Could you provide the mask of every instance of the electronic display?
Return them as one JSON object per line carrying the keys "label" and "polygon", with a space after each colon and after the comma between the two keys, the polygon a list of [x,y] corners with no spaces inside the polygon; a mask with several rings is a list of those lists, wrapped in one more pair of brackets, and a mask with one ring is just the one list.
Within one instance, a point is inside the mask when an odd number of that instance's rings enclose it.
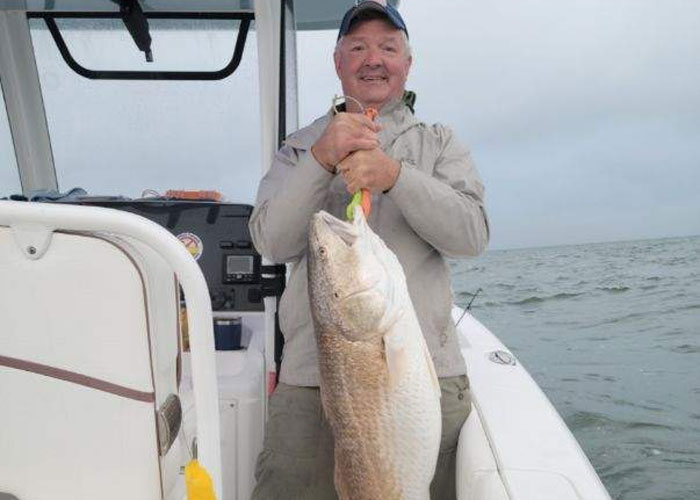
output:
{"label": "electronic display", "polygon": [[252,275],[254,271],[254,257],[249,255],[228,255],[226,258],[226,274],[230,276],[233,275]]}

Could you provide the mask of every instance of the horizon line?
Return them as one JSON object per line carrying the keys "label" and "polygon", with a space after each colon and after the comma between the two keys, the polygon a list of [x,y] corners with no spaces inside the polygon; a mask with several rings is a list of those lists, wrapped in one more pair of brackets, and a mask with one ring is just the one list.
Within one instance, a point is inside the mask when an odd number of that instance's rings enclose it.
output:
{"label": "horizon line", "polygon": [[539,249],[560,247],[569,246],[577,246],[601,244],[612,243],[635,242],[670,239],[693,238],[700,237],[700,233],[696,233],[694,234],[684,234],[667,236],[649,237],[634,237],[618,239],[602,240],[568,243],[558,243],[539,245],[513,246],[492,248],[490,247],[486,249],[484,253],[491,251],[499,251],[522,250]]}

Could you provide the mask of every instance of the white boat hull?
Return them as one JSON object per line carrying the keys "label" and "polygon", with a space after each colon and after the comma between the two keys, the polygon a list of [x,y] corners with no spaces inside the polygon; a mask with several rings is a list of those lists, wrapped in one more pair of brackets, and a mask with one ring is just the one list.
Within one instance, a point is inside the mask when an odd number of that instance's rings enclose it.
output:
{"label": "white boat hull", "polygon": [[[495,336],[470,314],[466,314],[458,326],[460,345],[468,367],[473,403],[473,411],[463,428],[460,438],[457,463],[457,490],[459,499],[482,499],[487,500],[508,499],[566,500],[571,499],[602,500],[610,497],[588,459],[562,419],[541,390],[520,363]],[[461,316],[462,310],[454,308],[455,321]]]}

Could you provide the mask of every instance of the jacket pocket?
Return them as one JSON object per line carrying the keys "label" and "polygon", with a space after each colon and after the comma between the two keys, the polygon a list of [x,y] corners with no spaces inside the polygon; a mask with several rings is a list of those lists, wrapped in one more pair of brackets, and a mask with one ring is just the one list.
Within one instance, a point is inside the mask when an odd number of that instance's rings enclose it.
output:
{"label": "jacket pocket", "polygon": [[441,402],[442,416],[442,432],[440,448],[440,453],[449,453],[454,451],[457,446],[460,433],[463,425],[471,410],[471,399],[469,387],[469,381],[467,375],[440,379],[440,383],[442,394]]}

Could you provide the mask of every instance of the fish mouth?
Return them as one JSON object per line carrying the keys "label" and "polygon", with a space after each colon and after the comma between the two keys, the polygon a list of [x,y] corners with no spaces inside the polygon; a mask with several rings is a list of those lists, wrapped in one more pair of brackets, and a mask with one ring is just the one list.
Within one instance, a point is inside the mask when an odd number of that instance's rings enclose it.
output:
{"label": "fish mouth", "polygon": [[357,228],[353,223],[346,222],[338,218],[327,212],[322,210],[317,213],[313,216],[313,221],[317,231],[320,230],[327,230],[342,241],[348,246],[350,246],[358,239],[359,235]]}
{"label": "fish mouth", "polygon": [[[312,232],[319,238],[331,238],[342,241],[348,247],[352,247],[360,237],[362,233],[362,228],[359,218],[349,222],[340,219],[325,211],[322,210],[313,215]],[[341,303],[360,295],[372,291],[381,285],[381,278],[375,276],[370,283],[357,289],[343,295],[336,293],[334,294],[337,301]]]}

